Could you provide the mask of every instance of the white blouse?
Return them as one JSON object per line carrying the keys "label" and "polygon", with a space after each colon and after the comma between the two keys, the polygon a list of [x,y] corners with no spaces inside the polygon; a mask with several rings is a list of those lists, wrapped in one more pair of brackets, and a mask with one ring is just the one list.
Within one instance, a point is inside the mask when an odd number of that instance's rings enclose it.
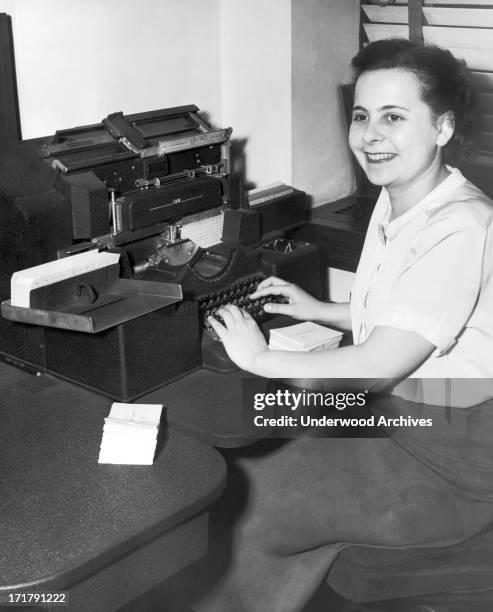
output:
{"label": "white blouse", "polygon": [[362,343],[376,326],[389,326],[420,334],[437,348],[412,376],[419,378],[458,378],[493,377],[493,203],[456,169],[448,168],[450,175],[411,209],[390,222],[391,208],[388,192],[383,188],[370,221],[351,297],[353,337],[355,344]]}

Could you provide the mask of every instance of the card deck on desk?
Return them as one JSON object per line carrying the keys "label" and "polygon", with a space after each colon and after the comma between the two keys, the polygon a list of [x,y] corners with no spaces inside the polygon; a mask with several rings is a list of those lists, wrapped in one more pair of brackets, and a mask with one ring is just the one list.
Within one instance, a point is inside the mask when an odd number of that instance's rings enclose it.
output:
{"label": "card deck on desk", "polygon": [[163,406],[159,404],[137,404],[113,403],[109,414],[105,421],[98,462],[102,463],[117,464],[152,465],[154,459],[161,416]]}
{"label": "card deck on desk", "polygon": [[327,350],[338,346],[342,337],[342,332],[309,321],[281,328],[271,329],[270,334],[269,349],[274,350],[303,351],[302,352]]}

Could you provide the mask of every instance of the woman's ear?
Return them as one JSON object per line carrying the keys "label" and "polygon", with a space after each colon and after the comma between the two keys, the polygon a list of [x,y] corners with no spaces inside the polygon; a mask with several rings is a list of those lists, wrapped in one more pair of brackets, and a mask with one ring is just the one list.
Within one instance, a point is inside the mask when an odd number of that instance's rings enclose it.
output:
{"label": "woman's ear", "polygon": [[453,135],[455,128],[455,119],[453,111],[447,111],[437,119],[438,134],[437,139],[437,144],[443,147],[449,142]]}

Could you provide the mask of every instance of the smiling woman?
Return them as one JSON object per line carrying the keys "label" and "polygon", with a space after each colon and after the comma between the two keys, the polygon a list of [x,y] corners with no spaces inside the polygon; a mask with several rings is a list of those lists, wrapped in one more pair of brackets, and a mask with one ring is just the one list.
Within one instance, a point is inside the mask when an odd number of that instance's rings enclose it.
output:
{"label": "smiling woman", "polygon": [[[419,47],[407,40],[392,39],[377,42],[363,50],[352,60],[356,75],[355,101],[349,139],[351,149],[372,183],[386,187],[391,198],[395,216],[411,207],[415,202],[429,193],[447,177],[446,163],[456,163],[471,155],[474,147],[477,101],[470,83],[470,74],[464,63],[455,59],[449,51],[435,47]],[[359,105],[363,100],[370,108]]]}
{"label": "smiling woman", "polygon": [[488,271],[492,265],[491,202],[458,171],[447,164],[471,151],[475,100],[466,66],[448,51],[432,46],[422,47],[407,40],[391,39],[369,44],[352,60],[355,73],[355,100],[349,138],[351,149],[371,182],[383,188],[369,226],[352,293],[351,304],[326,304],[307,296],[301,289],[276,278],[270,278],[260,284],[252,298],[282,295],[289,304],[265,304],[268,312],[287,314],[299,319],[316,320],[353,331],[354,345],[320,353],[292,353],[268,350],[262,335],[252,318],[234,306],[226,306],[220,313],[225,324],[210,320],[231,358],[243,369],[266,377],[299,378],[322,378],[401,379],[409,376],[462,377],[493,376],[493,319],[488,313],[493,288]]}
{"label": "smiling woman", "polygon": [[355,92],[355,103],[349,137],[350,147],[372,184],[385,186],[392,200],[394,217],[405,212],[419,199],[433,190],[449,174],[442,162],[441,148],[447,144],[453,133],[453,120],[450,110],[435,118],[429,106],[422,100],[418,78],[412,73],[399,68],[392,68],[363,73],[358,80]]}
{"label": "smiling woman", "polygon": [[[365,388],[369,380],[405,379],[372,409],[391,418],[415,414],[434,425],[424,432],[400,426],[385,439],[313,438],[303,436],[265,459],[243,464],[251,488],[247,510],[237,528],[230,571],[221,585],[198,609],[211,611],[298,612],[324,578],[340,550],[351,544],[407,548],[445,546],[462,541],[486,528],[493,520],[493,402],[488,384],[468,385],[468,393],[441,402],[432,397],[433,379],[493,378],[493,207],[491,201],[450,164],[454,156],[468,149],[474,101],[465,65],[444,50],[395,39],[368,44],[353,60],[356,75],[355,100],[349,145],[370,180],[382,189],[369,225],[349,304],[329,304],[316,300],[296,286],[276,278],[265,279],[251,297],[284,296],[289,303],[266,303],[265,310],[352,329],[354,345],[321,352],[303,353],[269,350],[257,325],[247,313],[230,304],[220,311],[224,324],[210,320],[231,358],[242,368],[259,375],[276,378],[347,378],[360,379]],[[422,377],[422,405],[402,401],[412,384],[411,377]],[[468,423],[456,431],[453,423]],[[448,406],[442,412],[435,404]]]}

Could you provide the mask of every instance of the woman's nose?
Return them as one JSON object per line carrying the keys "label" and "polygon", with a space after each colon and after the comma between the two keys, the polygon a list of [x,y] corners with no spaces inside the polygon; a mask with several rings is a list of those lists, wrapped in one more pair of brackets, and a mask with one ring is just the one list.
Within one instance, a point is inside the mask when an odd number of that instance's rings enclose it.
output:
{"label": "woman's nose", "polygon": [[383,133],[378,123],[374,121],[369,121],[366,125],[363,136],[365,141],[369,143],[382,140],[384,137]]}

